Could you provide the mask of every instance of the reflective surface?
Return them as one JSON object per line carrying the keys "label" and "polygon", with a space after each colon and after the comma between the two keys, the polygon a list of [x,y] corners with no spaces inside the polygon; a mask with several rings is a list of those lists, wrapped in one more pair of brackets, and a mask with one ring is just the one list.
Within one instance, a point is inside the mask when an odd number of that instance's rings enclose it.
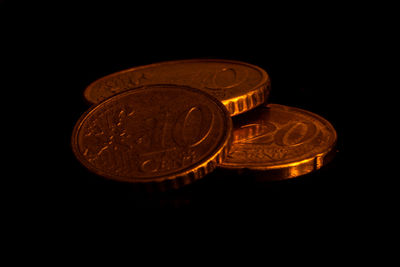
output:
{"label": "reflective surface", "polygon": [[162,190],[172,187],[177,188],[200,178],[213,170],[226,156],[231,140],[232,123],[229,114],[226,109],[218,100],[199,90],[181,86],[163,85],[151,85],[128,91],[114,96],[92,108],[80,118],[73,131],[72,144],[75,155],[87,168],[97,174],[114,180],[137,183],[153,188],[154,186]]}
{"label": "reflective surface", "polygon": [[270,180],[278,180],[296,177],[310,172],[319,169],[330,160],[335,151],[335,146],[337,137],[336,132],[332,125],[320,116],[307,111],[292,107],[275,104],[270,104],[266,107],[260,107],[238,117],[234,120],[233,145],[228,157],[219,167],[229,169],[247,169],[257,171],[263,179]]}
{"label": "reflective surface", "polygon": [[142,85],[155,84],[172,84],[185,85],[202,90],[212,95],[222,101],[232,115],[240,114],[257,106],[265,102],[268,97],[270,89],[270,82],[269,77],[265,70],[253,65],[239,61],[206,59],[199,59],[197,60],[189,60],[171,61],[142,66],[115,73],[104,77],[94,82],[87,87],[84,93],[85,99],[91,103],[97,103],[117,93],[131,89]]}

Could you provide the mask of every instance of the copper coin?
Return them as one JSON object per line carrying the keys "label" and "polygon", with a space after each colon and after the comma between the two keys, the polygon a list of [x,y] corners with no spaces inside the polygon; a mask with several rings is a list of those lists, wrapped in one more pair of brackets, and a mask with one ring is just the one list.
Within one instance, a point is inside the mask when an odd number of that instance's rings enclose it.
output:
{"label": "copper coin", "polygon": [[335,147],[337,136],[335,129],[328,121],[321,117],[308,111],[297,108],[274,104],[270,104],[267,106],[260,107],[240,116],[234,121],[233,140],[233,144],[227,159],[219,166],[223,169],[240,170],[247,169],[256,172],[258,176],[266,180],[279,180],[291,178],[306,174],[320,168],[330,160],[335,152]]}
{"label": "copper coin", "polygon": [[220,101],[202,91],[184,86],[164,85],[149,85],[118,94],[89,109],[78,121],[73,131],[72,140],[73,151],[80,162],[91,171],[107,178],[120,181],[144,184],[150,188],[155,185],[158,189],[177,188],[200,178],[213,170],[227,155],[231,140],[232,122],[229,113]]}
{"label": "copper coin", "polygon": [[84,95],[87,101],[91,103],[97,103],[117,93],[131,89],[142,85],[157,84],[173,84],[184,85],[200,89],[212,95],[221,101],[233,116],[247,111],[259,105],[263,104],[267,100],[270,89],[270,80],[266,71],[259,67],[246,63],[238,61],[211,59],[195,59],[193,60],[185,60],[164,62],[132,68],[106,76],[90,84],[85,90]]}

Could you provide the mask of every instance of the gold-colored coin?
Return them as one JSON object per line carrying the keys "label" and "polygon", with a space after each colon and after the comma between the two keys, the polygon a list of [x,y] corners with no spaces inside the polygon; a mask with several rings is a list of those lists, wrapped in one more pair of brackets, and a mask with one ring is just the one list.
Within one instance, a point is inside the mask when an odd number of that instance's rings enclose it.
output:
{"label": "gold-colored coin", "polygon": [[193,60],[185,60],[164,62],[132,68],[106,76],[90,84],[85,90],[84,95],[87,101],[91,103],[97,103],[117,93],[131,89],[142,85],[157,84],[170,84],[185,85],[202,90],[212,95],[221,101],[227,108],[231,115],[236,115],[247,111],[266,102],[269,95],[270,87],[270,80],[266,71],[259,67],[246,63],[237,61],[210,59],[195,59]]}
{"label": "gold-colored coin", "polygon": [[164,85],[150,85],[141,87],[115,95],[88,110],[79,120],[74,129],[72,137],[72,148],[79,161],[92,172],[113,180],[135,183],[144,185],[150,189],[155,186],[162,190],[169,188],[178,188],[202,177],[213,170],[227,155],[231,140],[232,122],[229,113],[220,101],[202,91],[184,86]]}
{"label": "gold-colored coin", "polygon": [[221,168],[235,170],[240,170],[247,169],[255,172],[257,176],[267,180],[279,180],[291,178],[306,174],[320,168],[330,160],[334,154],[337,136],[336,132],[332,125],[325,119],[308,111],[292,107],[275,104],[270,104],[267,106],[260,107],[240,116],[235,118],[234,122],[233,139],[233,144],[227,159],[220,166]]}

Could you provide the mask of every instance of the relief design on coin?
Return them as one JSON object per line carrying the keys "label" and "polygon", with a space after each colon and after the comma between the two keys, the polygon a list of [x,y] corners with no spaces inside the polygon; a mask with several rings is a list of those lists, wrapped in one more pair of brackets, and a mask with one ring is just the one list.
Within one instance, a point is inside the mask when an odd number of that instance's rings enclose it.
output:
{"label": "relief design on coin", "polygon": [[171,61],[142,66],[115,73],[104,77],[94,82],[87,87],[84,93],[85,98],[91,103],[97,103],[117,93],[131,89],[142,85],[157,84],[168,84],[185,85],[202,90],[212,95],[224,103],[232,115],[242,113],[255,107],[265,102],[268,97],[270,89],[270,80],[268,74],[262,69],[258,67],[244,62],[225,60],[197,59],[199,60],[189,60]]}
{"label": "relief design on coin", "polygon": [[296,108],[274,104],[270,104],[266,107],[260,107],[247,113],[242,115],[234,120],[233,143],[232,148],[227,158],[220,166],[229,169],[246,169],[266,171],[271,170],[285,170],[278,174],[285,178],[289,178],[285,176],[297,176],[319,168],[323,165],[325,156],[334,150],[337,138],[335,130],[331,124],[320,116],[307,111]]}
{"label": "relief design on coin", "polygon": [[150,85],[122,93],[108,99],[91,109],[81,117],[74,130],[72,141],[74,151],[79,160],[89,169],[98,174],[111,179],[130,182],[160,182],[168,180],[181,179],[182,184],[200,178],[213,169],[226,156],[231,138],[232,122],[225,107],[216,99],[198,90],[180,86],[164,85]]}

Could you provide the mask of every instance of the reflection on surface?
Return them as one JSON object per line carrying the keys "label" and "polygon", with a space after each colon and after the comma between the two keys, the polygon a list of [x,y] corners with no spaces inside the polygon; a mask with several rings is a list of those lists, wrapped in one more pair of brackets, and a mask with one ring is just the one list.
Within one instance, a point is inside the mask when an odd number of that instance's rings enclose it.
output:
{"label": "reflection on surface", "polygon": [[82,187],[82,182],[79,184],[82,189],[81,196],[74,195],[74,199],[79,200],[80,205],[84,204],[88,204],[92,207],[104,207],[111,206],[120,208],[123,207],[128,209],[129,212],[131,208],[170,208],[203,207],[213,208],[217,207],[247,207],[258,206],[267,208],[276,206],[278,203],[306,201],[309,199],[313,202],[318,198],[320,202],[324,197],[327,199],[330,193],[334,191],[335,185],[333,182],[336,174],[328,168],[323,171],[313,173],[300,178],[276,182],[264,182],[258,178],[254,172],[245,171],[239,174],[235,171],[230,171],[219,169],[192,184],[177,190],[172,190],[165,192],[155,192],[151,193],[142,191],[140,188],[136,188],[131,184],[118,183],[100,178],[93,175],[93,180],[88,182],[86,186]]}

